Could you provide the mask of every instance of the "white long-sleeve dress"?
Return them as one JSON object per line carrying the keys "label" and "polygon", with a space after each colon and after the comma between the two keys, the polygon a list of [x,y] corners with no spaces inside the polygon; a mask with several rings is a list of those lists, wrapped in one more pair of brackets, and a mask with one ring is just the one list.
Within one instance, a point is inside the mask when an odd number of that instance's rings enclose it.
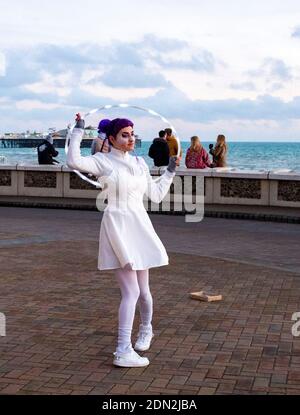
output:
{"label": "white long-sleeve dress", "polygon": [[160,177],[158,181],[154,181],[151,176],[147,165],[142,157],[137,157],[112,147],[109,153],[97,153],[91,156],[82,157],[80,153],[80,145],[83,134],[83,129],[74,128],[71,138],[67,156],[67,165],[73,169],[92,174],[99,178],[102,184],[106,184],[107,190],[108,204],[104,210],[103,217],[101,222],[99,244],[98,269],[102,270],[129,267],[134,270],[142,270],[166,265],[170,262],[164,246],[155,231],[143,203],[143,197],[145,193],[154,203],[160,203],[167,193],[175,175],[167,170]]}

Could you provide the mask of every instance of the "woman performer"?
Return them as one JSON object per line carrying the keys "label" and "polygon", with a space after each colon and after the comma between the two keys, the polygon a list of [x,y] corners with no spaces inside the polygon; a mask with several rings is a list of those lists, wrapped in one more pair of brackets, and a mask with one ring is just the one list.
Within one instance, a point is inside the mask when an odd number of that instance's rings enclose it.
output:
{"label": "woman performer", "polygon": [[[108,199],[108,204],[104,211],[100,231],[98,265],[99,270],[114,269],[121,292],[121,303],[119,309],[119,322],[117,347],[114,356],[113,365],[127,367],[140,367],[149,365],[148,358],[140,356],[135,350],[144,351],[149,349],[153,335],[152,326],[153,303],[149,285],[149,268],[167,265],[169,261],[165,248],[154,229],[143,203],[144,193],[155,203],[160,203],[167,193],[175,175],[176,163],[176,155],[170,158],[168,167],[158,181],[153,181],[146,163],[142,157],[133,156],[128,153],[134,149],[135,139],[132,122],[128,119],[116,118],[107,125],[106,136],[110,145],[110,152],[99,152],[91,156],[82,157],[80,153],[80,144],[84,130],[84,121],[77,115],[76,124],[71,137],[67,158],[67,164],[70,168],[93,174],[97,177],[101,177],[101,181],[107,185]],[[141,322],[139,329],[138,338],[133,349],[131,341],[131,337],[136,305],[138,299]]]}

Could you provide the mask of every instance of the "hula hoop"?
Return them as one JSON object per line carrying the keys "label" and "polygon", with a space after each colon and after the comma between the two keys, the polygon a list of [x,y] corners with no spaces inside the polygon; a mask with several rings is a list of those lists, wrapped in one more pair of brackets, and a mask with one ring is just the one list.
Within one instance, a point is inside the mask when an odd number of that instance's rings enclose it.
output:
{"label": "hula hoop", "polygon": [[[123,103],[119,104],[105,105],[99,108],[94,109],[90,111],[84,115],[84,119],[91,115],[101,111],[116,108],[131,108],[140,110],[148,113],[149,114],[159,118],[171,128],[174,135],[177,141],[178,146],[178,150],[177,155],[179,158],[181,150],[181,144],[175,129],[173,125],[163,116],[154,110],[135,105],[131,105]],[[101,188],[101,185],[95,181],[90,179],[77,170],[73,170],[80,178],[93,185],[98,188]],[[67,156],[68,151],[69,143],[71,135],[76,123],[74,123],[70,128],[66,137],[65,144],[65,152]]]}

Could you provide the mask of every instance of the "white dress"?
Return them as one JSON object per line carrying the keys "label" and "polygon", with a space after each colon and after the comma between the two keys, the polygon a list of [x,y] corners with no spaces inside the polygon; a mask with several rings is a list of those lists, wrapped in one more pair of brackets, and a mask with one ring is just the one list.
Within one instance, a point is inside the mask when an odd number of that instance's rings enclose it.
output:
{"label": "white dress", "polygon": [[142,157],[137,157],[112,147],[109,153],[97,153],[91,156],[82,157],[80,153],[80,144],[84,130],[75,128],[73,131],[67,157],[67,164],[70,168],[95,175],[103,185],[107,187],[108,204],[104,210],[100,231],[99,246],[98,269],[101,270],[128,267],[134,270],[142,270],[167,265],[169,261],[165,248],[154,229],[143,203],[144,194],[156,203],[160,203],[167,193],[175,175],[167,170],[155,182],[151,177],[148,166]]}

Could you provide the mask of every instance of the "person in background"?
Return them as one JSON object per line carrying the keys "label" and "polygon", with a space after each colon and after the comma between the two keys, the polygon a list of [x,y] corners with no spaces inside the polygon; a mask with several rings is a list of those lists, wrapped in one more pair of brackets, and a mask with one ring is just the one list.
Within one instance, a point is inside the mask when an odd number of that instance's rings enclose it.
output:
{"label": "person in background", "polygon": [[209,156],[207,152],[202,145],[198,136],[194,136],[192,137],[191,138],[191,144],[187,151],[185,162],[187,168],[202,169],[213,166],[209,158]]}
{"label": "person in background", "polygon": [[227,150],[226,139],[224,135],[218,135],[217,140],[215,147],[211,144],[209,145],[210,153],[213,157],[213,167],[226,167]]}
{"label": "person in background", "polygon": [[154,160],[154,165],[158,167],[162,166],[166,166],[169,164],[169,160],[170,154],[169,147],[166,140],[166,133],[164,130],[160,130],[162,131],[159,131],[159,137],[154,139],[149,149],[148,156]]}
{"label": "person in background", "polygon": [[102,151],[103,152],[109,152],[109,147],[108,140],[106,140],[106,136],[105,131],[106,128],[110,122],[110,120],[108,119],[104,119],[99,122],[98,129],[98,137],[97,137],[92,141],[91,150],[91,154],[93,155],[98,152]]}
{"label": "person in background", "polygon": [[[173,133],[171,128],[166,128],[165,131],[167,135],[166,138],[170,153],[170,157],[175,156],[177,156],[178,152],[178,143]],[[182,158],[182,150],[180,151],[180,155],[181,156],[177,157],[177,164],[175,165],[179,166],[180,162],[180,161]]]}
{"label": "person in background", "polygon": [[38,157],[38,163],[41,165],[49,164],[51,165],[59,163],[60,162],[56,160],[52,157],[56,157],[59,153],[55,149],[53,143],[53,138],[51,134],[49,134],[46,139],[41,142],[37,147]]}

